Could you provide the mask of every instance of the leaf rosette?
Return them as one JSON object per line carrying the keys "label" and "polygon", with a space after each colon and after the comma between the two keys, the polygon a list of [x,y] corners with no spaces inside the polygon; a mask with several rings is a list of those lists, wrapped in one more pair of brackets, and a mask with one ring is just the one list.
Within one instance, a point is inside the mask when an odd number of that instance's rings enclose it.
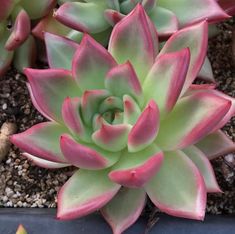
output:
{"label": "leaf rosette", "polygon": [[160,51],[156,29],[141,5],[137,6],[113,28],[109,44],[108,51],[89,36],[85,34],[80,45],[68,39],[49,33],[45,33],[45,39],[50,69],[41,70],[26,68],[25,73],[29,81],[28,86],[34,106],[50,121],[38,124],[24,132],[12,136],[11,141],[25,152],[24,155],[40,166],[47,168],[60,168],[72,165],[79,168],[61,189],[58,195],[58,219],[79,218],[99,209],[116,234],[121,233],[137,220],[144,207],[147,195],[161,211],[176,216],[200,220],[204,218],[207,192],[221,192],[209,160],[219,155],[235,150],[234,143],[219,130],[235,113],[235,100],[214,89],[214,85],[196,85],[192,84],[201,68],[206,55],[208,26],[206,21],[188,27],[173,34]]}

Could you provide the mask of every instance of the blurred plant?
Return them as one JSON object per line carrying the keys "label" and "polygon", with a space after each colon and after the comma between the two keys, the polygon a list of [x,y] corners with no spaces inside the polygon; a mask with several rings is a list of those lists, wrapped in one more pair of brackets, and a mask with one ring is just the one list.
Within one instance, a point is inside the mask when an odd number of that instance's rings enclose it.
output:
{"label": "blurred plant", "polygon": [[16,234],[27,234],[26,230],[25,229],[21,223],[18,227],[18,228],[16,232]]}
{"label": "blurred plant", "polygon": [[32,22],[39,19],[43,17],[47,14],[53,9],[56,4],[56,0],[39,0],[41,1],[33,0],[0,0],[1,7],[0,16],[0,77],[7,70],[13,60],[14,60],[14,66],[21,71],[24,67],[28,67],[32,65],[35,59],[35,42],[34,38],[30,34],[31,30]]}
{"label": "blurred plant", "polygon": [[229,14],[234,16],[235,14],[235,0],[217,0],[217,1],[222,8]]}
{"label": "blurred plant", "polygon": [[214,85],[192,85],[204,61],[206,53],[208,24],[204,21],[185,28],[173,34],[159,53],[159,43],[155,27],[146,14],[142,5],[137,5],[134,10],[114,27],[110,39],[108,51],[85,33],[80,45],[69,39],[45,32],[45,39],[50,69],[41,70],[26,68],[25,72],[29,81],[28,87],[35,107],[50,121],[38,124],[26,131],[12,136],[11,141],[25,152],[24,155],[38,165],[47,168],[60,168],[72,165],[79,168],[61,189],[58,195],[58,207],[57,218],[62,219],[77,218],[91,213],[99,209],[112,228],[114,234],[120,234],[137,220],[144,207],[147,195],[156,206],[162,211],[175,216],[201,220],[204,218],[207,192],[221,192],[209,160],[224,153],[235,150],[235,145],[220,129],[235,113],[235,100],[214,89]]}

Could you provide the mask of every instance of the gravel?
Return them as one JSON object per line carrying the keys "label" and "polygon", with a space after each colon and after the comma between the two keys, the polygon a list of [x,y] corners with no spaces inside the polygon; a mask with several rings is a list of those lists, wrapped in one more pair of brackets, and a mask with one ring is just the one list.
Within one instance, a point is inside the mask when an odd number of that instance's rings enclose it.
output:
{"label": "gravel", "polygon": [[[49,170],[40,168],[35,166],[29,161],[22,157],[18,149],[12,146],[6,159],[0,165],[0,206],[7,207],[56,207],[56,195],[59,189],[73,172],[74,168],[70,168],[57,170]],[[35,124],[46,120],[34,109],[31,103],[29,95],[26,86],[25,77],[19,74],[12,68],[0,81],[0,126],[6,122],[11,122],[16,123],[19,132],[23,131]],[[223,91],[231,96],[235,97],[235,73],[232,60],[232,51],[231,46],[232,36],[232,32],[234,24],[232,20],[219,25],[220,33],[214,38],[210,40],[208,55],[213,67],[215,78],[218,84],[218,89]],[[231,213],[235,214],[235,154],[228,154],[230,155],[220,157],[212,162],[218,182],[224,192],[220,194],[208,194],[207,212],[214,214],[226,214]],[[235,117],[223,129],[225,133],[235,142]],[[151,204],[149,202],[147,210],[151,209],[154,212]]]}

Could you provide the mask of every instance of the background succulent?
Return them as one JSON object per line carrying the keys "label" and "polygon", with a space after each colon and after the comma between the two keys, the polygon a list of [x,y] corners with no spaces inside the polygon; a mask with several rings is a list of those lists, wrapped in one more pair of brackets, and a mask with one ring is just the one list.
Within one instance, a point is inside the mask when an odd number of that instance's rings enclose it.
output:
{"label": "background succulent", "polygon": [[160,37],[166,37],[177,31],[179,29],[206,19],[210,22],[217,22],[228,18],[228,16],[218,4],[216,0],[178,0],[177,2],[174,0],[104,0],[97,1],[89,0],[84,1],[76,0],[60,0],[59,2],[62,4],[55,14],[56,19],[68,26],[79,31],[90,33],[97,34],[102,32],[105,36],[105,31],[110,32],[109,28],[114,25],[134,8],[137,4],[141,3],[156,27]]}
{"label": "background succulent", "polygon": [[20,224],[17,229],[16,234],[27,234],[26,230],[25,229],[22,224]]}
{"label": "background succulent", "polygon": [[159,44],[156,29],[140,4],[135,9],[115,26],[111,35],[108,51],[89,36],[85,34],[80,45],[69,39],[46,32],[45,38],[50,68],[44,70],[24,69],[29,81],[28,87],[35,107],[50,121],[38,124],[24,132],[12,136],[11,141],[25,152],[24,155],[40,166],[48,168],[60,168],[72,165],[79,168],[61,189],[58,195],[58,207],[57,218],[62,219],[69,219],[81,217],[99,209],[112,228],[115,234],[121,233],[136,221],[144,207],[147,194],[155,205],[164,212],[176,216],[200,220],[204,218],[207,192],[220,192],[209,160],[219,155],[235,150],[235,144],[219,129],[235,114],[235,100],[215,90],[213,85],[192,85],[205,59],[207,44],[207,22],[202,22],[181,30],[172,35],[159,52]]}
{"label": "background succulent", "polygon": [[2,75],[7,69],[11,63],[14,58],[14,66],[21,71],[25,67],[31,66],[34,61],[35,57],[35,41],[31,34],[32,22],[39,19],[43,17],[50,12],[51,8],[52,10],[56,4],[56,0],[44,0],[40,1],[34,0],[29,1],[27,0],[0,0],[1,9],[0,16],[0,75]]}

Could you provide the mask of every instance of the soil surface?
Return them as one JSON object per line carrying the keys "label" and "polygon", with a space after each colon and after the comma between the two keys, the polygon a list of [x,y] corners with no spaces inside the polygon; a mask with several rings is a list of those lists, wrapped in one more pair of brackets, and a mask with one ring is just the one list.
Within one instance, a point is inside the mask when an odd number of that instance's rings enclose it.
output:
{"label": "soil surface", "polygon": [[[9,153],[6,158],[0,165],[0,206],[7,207],[56,207],[56,193],[73,172],[73,168],[58,170],[48,170],[37,167],[20,155],[19,151],[16,147],[12,146]],[[25,77],[12,68],[0,81],[0,126],[6,122],[15,122],[18,128],[18,132],[22,132],[35,124],[46,120],[35,110],[32,104],[26,86],[26,81]],[[232,57],[232,51],[231,47],[232,41],[232,32],[234,24],[231,19],[229,22],[218,25],[219,33],[215,38],[210,39],[208,55],[213,67],[214,75],[218,85],[218,89],[235,98],[235,74]],[[224,193],[218,194],[208,194],[207,212],[214,214],[222,214],[235,213],[235,151],[234,154],[224,155],[220,157],[212,162],[219,184]],[[235,141],[235,117],[223,129],[228,136]],[[152,205],[150,204],[147,206],[152,210]],[[153,223],[155,215],[153,210]]]}

